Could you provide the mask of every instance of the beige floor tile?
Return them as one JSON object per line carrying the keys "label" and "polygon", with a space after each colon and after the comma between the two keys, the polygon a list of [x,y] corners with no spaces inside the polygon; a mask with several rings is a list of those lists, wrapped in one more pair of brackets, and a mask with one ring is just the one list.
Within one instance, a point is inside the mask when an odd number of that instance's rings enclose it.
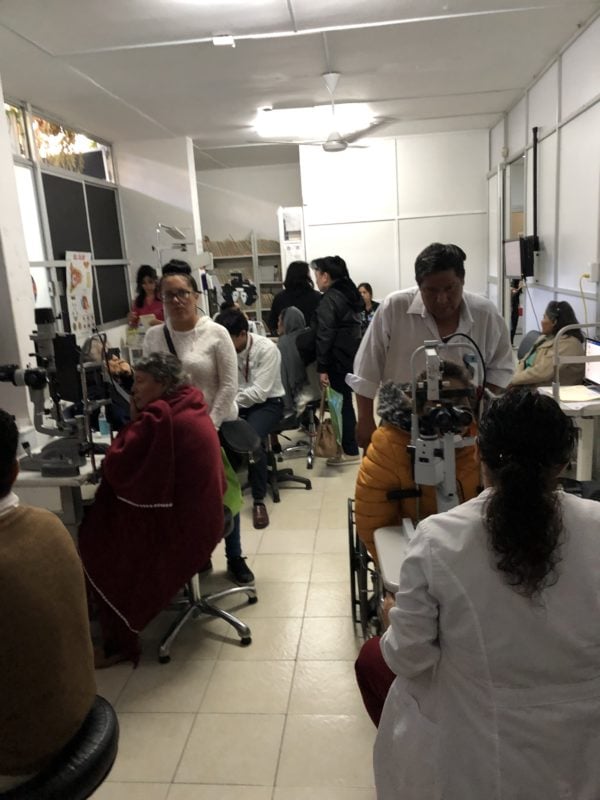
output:
{"label": "beige floor tile", "polygon": [[349,549],[349,540],[347,527],[333,528],[325,528],[320,524],[316,536],[314,549],[315,553],[342,553],[347,554]]}
{"label": "beige floor tile", "polygon": [[327,583],[313,583],[309,584],[308,596],[305,613],[307,617],[336,617],[351,616],[350,586],[348,580],[347,584],[343,582]]}
{"label": "beige floor tile", "polygon": [[106,669],[100,670],[96,670],[95,674],[97,689],[97,693],[106,699],[113,705],[117,702],[118,698],[127,682],[134,671],[132,663],[122,663]]}
{"label": "beige floor tile", "polygon": [[332,618],[304,618],[298,656],[298,660],[343,660],[350,661],[355,660],[362,642],[355,635],[353,621],[349,618]]}
{"label": "beige floor tile", "polygon": [[322,506],[318,523],[320,528],[341,528],[347,525],[348,518],[345,497],[343,502],[329,503]]}
{"label": "beige floor tile", "polygon": [[173,659],[169,664],[143,663],[134,672],[120,696],[116,706],[117,711],[134,712],[196,712],[202,700],[215,664],[213,660],[193,661]]}
{"label": "beige floor tile", "polygon": [[91,796],[93,800],[166,800],[171,785],[167,783],[118,783],[106,782]]}
{"label": "beige floor tile", "polygon": [[279,787],[275,789],[273,800],[376,800],[375,788],[343,788],[330,786],[326,788],[319,788],[315,787],[305,788],[299,788]]}
{"label": "beige floor tile", "polygon": [[304,508],[300,514],[297,505],[295,508],[286,505],[285,499],[282,494],[282,502],[276,505],[273,510],[269,510],[270,520],[270,529],[286,531],[287,530],[310,529],[316,530],[320,518],[321,512],[320,508]]}
{"label": "beige floor tile", "polygon": [[212,675],[200,706],[200,713],[243,713],[284,714],[287,709],[294,668],[294,661],[251,661],[245,662],[219,661]]}
{"label": "beige floor tile", "polygon": [[204,782],[211,784],[236,784],[256,786],[273,786],[285,717],[281,715],[224,714],[198,714],[177,771],[175,782],[187,783]]}
{"label": "beige floor tile", "polygon": [[[288,530],[277,530],[270,528],[264,532],[258,552],[261,554],[285,554],[294,553],[313,554],[316,533],[314,528],[310,529]],[[300,514],[303,512],[297,511],[296,513]]]}
{"label": "beige floor tile", "polygon": [[311,582],[343,582],[350,586],[349,557],[348,553],[316,553],[313,558],[313,565],[310,578]]}
{"label": "beige floor tile", "polygon": [[194,715],[185,713],[160,714],[148,713],[119,713],[120,734],[119,747],[116,761],[110,776],[113,781],[154,782],[171,782],[194,720]]}
{"label": "beige floor tile", "polygon": [[248,647],[225,646],[221,651],[221,660],[234,661],[265,661],[294,660],[297,655],[303,619],[297,618],[271,619],[253,618],[251,622],[252,642]]}
{"label": "beige floor tile", "polygon": [[319,510],[324,500],[325,496],[323,490],[318,490],[312,486],[313,478],[310,474],[297,469],[297,465],[283,464],[285,468],[289,467],[293,468],[295,474],[302,477],[307,477],[311,482],[311,489],[307,490],[299,484],[288,483],[280,484],[280,496],[281,500],[280,504],[273,504],[274,508],[283,508],[296,511],[308,509]]}
{"label": "beige floor tile", "polygon": [[241,616],[249,623],[255,618],[270,618],[303,617],[309,583],[291,582],[287,583],[263,581],[257,584],[258,602],[249,606],[245,602],[242,596],[238,598],[226,598],[219,602],[220,606]]}
{"label": "beige floor tile", "polygon": [[[248,786],[211,786],[203,784],[173,784],[166,800],[271,800],[272,787]],[[356,800],[362,800],[362,798],[356,798]]]}
{"label": "beige floor tile", "polygon": [[259,554],[255,556],[252,568],[256,576],[257,588],[265,581],[290,582],[294,581],[307,582],[310,578],[313,556],[308,554]]}
{"label": "beige floor tile", "polygon": [[288,714],[316,714],[357,715],[366,714],[356,682],[353,661],[299,661],[295,669]]}
{"label": "beige floor tile", "polygon": [[369,788],[373,786],[372,763],[372,747],[376,732],[369,719],[350,715],[301,715],[288,717],[283,742],[280,762],[276,782],[277,786],[300,787],[359,787]]}

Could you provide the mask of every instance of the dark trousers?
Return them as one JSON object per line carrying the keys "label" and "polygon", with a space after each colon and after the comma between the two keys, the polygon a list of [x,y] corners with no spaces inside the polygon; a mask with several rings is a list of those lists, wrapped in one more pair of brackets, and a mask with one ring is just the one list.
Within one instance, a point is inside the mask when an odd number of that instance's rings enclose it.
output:
{"label": "dark trousers", "polygon": [[283,398],[270,398],[263,403],[240,409],[240,416],[245,419],[263,441],[263,445],[254,463],[249,465],[249,480],[252,492],[254,502],[262,502],[266,496],[268,479],[268,468],[265,441],[268,436],[277,426],[283,415]]}
{"label": "dark trousers", "polygon": [[389,690],[396,676],[387,665],[380,650],[380,637],[369,638],[363,645],[355,663],[355,672],[358,686],[360,690],[364,704],[369,715],[376,727],[378,727],[384,704]]}
{"label": "dark trousers", "polygon": [[353,394],[351,389],[345,382],[345,373],[339,373],[331,371],[328,373],[331,388],[343,395],[342,416],[342,450],[348,455],[359,455],[359,450],[355,436],[356,418],[353,406]]}

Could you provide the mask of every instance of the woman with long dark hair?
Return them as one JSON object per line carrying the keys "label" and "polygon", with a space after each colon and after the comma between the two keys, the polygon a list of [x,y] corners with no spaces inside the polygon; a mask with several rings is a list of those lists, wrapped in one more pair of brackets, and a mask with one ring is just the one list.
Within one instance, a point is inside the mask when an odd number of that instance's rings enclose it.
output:
{"label": "woman with long dark hair", "polygon": [[375,312],[379,306],[380,303],[373,300],[373,289],[370,283],[366,282],[361,282],[357,287],[364,303],[364,308],[361,314],[361,320],[364,331],[367,328],[374,316]]}
{"label": "woman with long dark hair", "polygon": [[504,798],[596,800],[600,795],[600,606],[600,504],[557,491],[557,477],[570,457],[577,437],[572,422],[553,399],[528,390],[511,390],[492,404],[479,426],[479,450],[486,489],[476,498],[445,513],[429,517],[420,524],[403,563],[396,603],[389,613],[390,626],[380,641],[384,658],[397,677],[389,691],[378,731],[374,761],[378,800],[498,800]]}
{"label": "woman with long dark hair", "polygon": [[279,318],[282,310],[289,307],[294,306],[303,313],[306,325],[309,325],[320,300],[320,293],[315,290],[308,263],[304,261],[295,261],[290,263],[287,269],[284,281],[284,289],[275,296],[272,305],[268,320],[268,326],[272,333],[276,335]]}
{"label": "woman with long dark hair", "polygon": [[320,382],[323,388],[329,385],[343,396],[342,415],[342,439],[340,452],[334,457],[327,459],[328,466],[339,466],[360,461],[358,446],[355,433],[356,418],[353,406],[352,391],[345,381],[346,374],[351,372],[354,358],[360,344],[361,334],[361,321],[360,314],[363,307],[363,301],[355,285],[351,279],[344,259],[336,255],[315,259],[312,263],[318,287],[323,294],[313,321],[313,328],[316,334],[316,359]]}
{"label": "woman with long dark hair", "polygon": [[136,276],[136,296],[134,300],[128,318],[129,325],[136,327],[139,323],[140,318],[144,316],[151,317],[149,325],[157,325],[164,321],[164,314],[163,305],[158,293],[158,277],[157,272],[152,266],[145,264],[139,267]]}
{"label": "woman with long dark hair", "polygon": [[[518,362],[517,369],[511,381],[511,386],[524,385],[535,386],[548,385],[552,382],[554,374],[553,356],[556,333],[567,325],[579,324],[571,304],[565,301],[550,301],[541,320],[542,333],[528,353]],[[558,352],[560,356],[584,356],[584,337],[580,328],[574,328],[560,337],[558,344]],[[582,382],[584,375],[584,364],[566,364],[560,367],[559,380],[562,385],[576,385]]]}

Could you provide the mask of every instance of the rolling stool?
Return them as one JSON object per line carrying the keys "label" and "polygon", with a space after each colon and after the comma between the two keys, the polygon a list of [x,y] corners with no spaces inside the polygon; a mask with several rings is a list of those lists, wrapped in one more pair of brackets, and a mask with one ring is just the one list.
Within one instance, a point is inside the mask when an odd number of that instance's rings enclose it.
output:
{"label": "rolling stool", "polygon": [[[184,599],[175,605],[180,611],[161,641],[158,651],[158,659],[160,663],[169,663],[171,659],[170,654],[171,645],[180,631],[189,619],[197,619],[201,614],[225,620],[235,629],[239,636],[241,646],[247,646],[251,644],[251,631],[248,625],[229,612],[213,604],[218,600],[222,598],[241,594],[245,594],[249,605],[255,604],[258,599],[255,585],[232,587],[210,594],[201,595],[199,574],[194,574],[187,583],[184,590]],[[233,526],[233,519],[229,510],[225,508],[225,527],[224,538],[231,533]]]}
{"label": "rolling stool", "polygon": [[159,646],[158,659],[160,663],[169,663],[171,659],[170,652],[171,645],[182,628],[189,619],[195,619],[202,614],[222,619],[229,623],[236,631],[240,638],[240,646],[249,646],[252,640],[249,626],[229,612],[216,606],[214,602],[222,598],[238,594],[246,594],[249,605],[256,603],[258,599],[255,585],[232,587],[212,594],[202,595],[200,591],[200,582],[199,577],[196,573],[190,580],[186,586],[186,599],[183,604],[183,608],[166,633]]}
{"label": "rolling stool", "polygon": [[[306,426],[308,437],[308,442],[305,438],[297,441],[292,445],[282,448],[281,452],[278,456],[278,460],[281,461],[286,457],[291,457],[306,452],[306,461],[307,469],[312,469],[314,462],[314,452],[317,435],[315,413],[320,405],[320,399],[307,403],[302,414],[298,418],[295,414],[292,418],[287,418],[283,421],[293,420],[296,428],[300,425],[303,417],[306,415]],[[291,427],[286,427],[281,430],[291,430],[296,429]]]}
{"label": "rolling stool", "polygon": [[0,800],[83,800],[90,797],[104,781],[112,768],[117,754],[119,735],[119,728],[116,713],[110,704],[100,696],[96,697],[91,709],[78,731],[46,768],[42,770],[29,780],[5,792],[0,792]]}
{"label": "rolling stool", "polygon": [[[311,480],[302,476],[295,475],[291,468],[278,469],[276,456],[272,448],[270,435],[266,440],[268,476],[268,483],[271,489],[274,503],[280,502],[279,484],[292,482],[303,485],[306,490],[312,490],[312,485]],[[292,416],[282,420],[272,433],[278,434],[286,430],[295,430],[298,426],[298,421],[296,417]]]}

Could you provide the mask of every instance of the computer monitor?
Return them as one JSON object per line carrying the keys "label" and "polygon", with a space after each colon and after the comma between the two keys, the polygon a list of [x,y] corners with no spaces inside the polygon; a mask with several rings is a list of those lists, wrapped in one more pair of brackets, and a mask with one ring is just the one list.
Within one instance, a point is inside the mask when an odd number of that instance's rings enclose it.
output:
{"label": "computer monitor", "polygon": [[[585,381],[599,385],[600,385],[600,361],[585,362]],[[600,356],[600,341],[588,338],[586,339],[585,354],[587,356]]]}

